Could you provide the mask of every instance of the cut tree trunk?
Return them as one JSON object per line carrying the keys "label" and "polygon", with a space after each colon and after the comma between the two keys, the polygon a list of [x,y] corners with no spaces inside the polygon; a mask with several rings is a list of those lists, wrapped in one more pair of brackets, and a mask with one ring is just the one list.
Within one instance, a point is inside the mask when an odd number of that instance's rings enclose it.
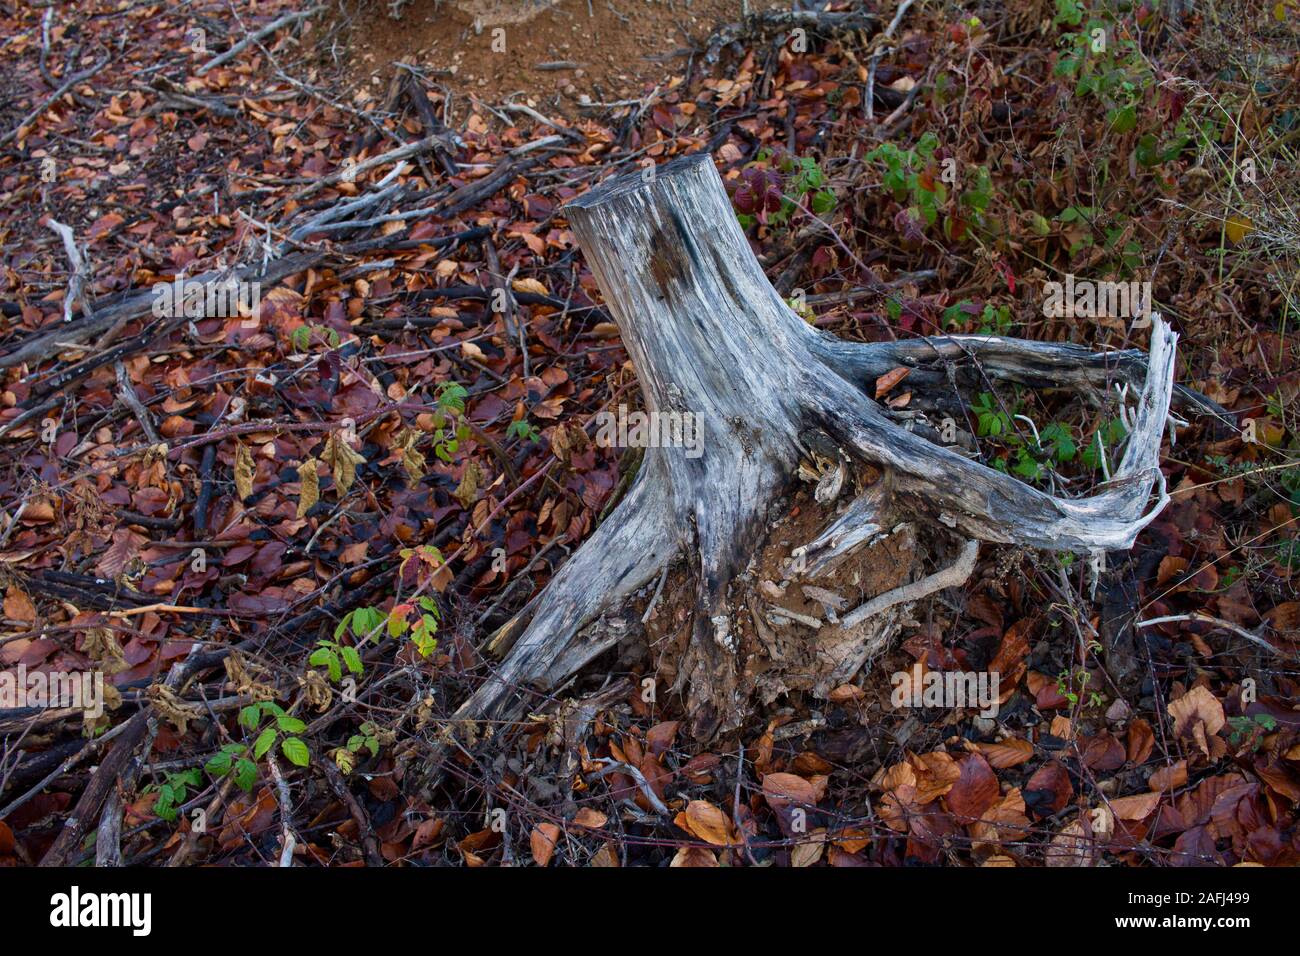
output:
{"label": "cut tree trunk", "polygon": [[[741,725],[757,687],[740,634],[758,635],[774,658],[785,655],[790,643],[774,639],[752,562],[765,545],[779,545],[768,521],[815,445],[845,470],[818,499],[833,503],[835,487],[856,488],[819,535],[791,551],[787,580],[806,580],[886,540],[916,548],[885,559],[899,564],[899,582],[838,622],[833,639],[809,616],[775,609],[777,625],[806,628],[807,641],[820,641],[812,689],[821,694],[848,678],[897,633],[907,604],[937,588],[961,582],[974,566],[977,540],[1091,554],[1128,547],[1167,502],[1158,454],[1172,396],[1194,410],[1217,411],[1212,402],[1173,386],[1176,337],[1158,316],[1152,318],[1149,357],[1136,352],[1095,354],[1080,348],[984,336],[958,336],[879,344],[851,344],[818,331],[791,310],[765,277],[735,217],[718,173],[708,155],[696,155],[604,183],[565,207],[568,218],[639,376],[647,412],[692,413],[701,427],[703,455],[691,458],[685,448],[647,448],[637,479],[625,498],[528,606],[496,634],[491,647],[505,655],[497,671],[456,713],[465,722],[516,717],[628,634],[640,618],[626,614],[630,599],[681,558],[686,572],[674,574],[678,608],[690,611],[681,653],[673,668],[695,734],[701,738]],[[901,365],[910,366],[914,408],[943,408],[968,368],[1007,381],[1107,393],[1112,383],[1127,385],[1131,401],[1129,445],[1111,479],[1089,498],[1055,498],[910,431],[871,398],[875,377]],[[951,566],[924,577],[920,540],[943,539],[958,556]]]}

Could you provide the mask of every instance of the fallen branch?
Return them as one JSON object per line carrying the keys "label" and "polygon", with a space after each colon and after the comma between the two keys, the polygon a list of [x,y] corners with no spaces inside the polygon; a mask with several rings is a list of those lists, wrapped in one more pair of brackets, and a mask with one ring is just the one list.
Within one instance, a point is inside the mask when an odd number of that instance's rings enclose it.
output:
{"label": "fallen branch", "polygon": [[324,10],[326,6],[321,4],[307,10],[284,15],[250,34],[224,52],[214,57],[196,70],[196,76],[202,76],[211,70],[232,60],[249,47],[281,29],[311,17]]}

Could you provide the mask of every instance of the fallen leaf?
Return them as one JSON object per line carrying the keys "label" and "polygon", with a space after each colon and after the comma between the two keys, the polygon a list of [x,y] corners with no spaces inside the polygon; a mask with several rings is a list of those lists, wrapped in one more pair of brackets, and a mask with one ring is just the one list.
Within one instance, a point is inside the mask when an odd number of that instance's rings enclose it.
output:
{"label": "fallen leaf", "polygon": [[608,820],[607,815],[594,809],[587,807],[582,807],[575,815],[573,821],[575,825],[596,829],[604,827]]}
{"label": "fallen leaf", "polygon": [[329,468],[340,500],[345,497],[356,480],[356,466],[367,461],[364,457],[348,445],[340,432],[330,432],[320,458]]}
{"label": "fallen leaf", "polygon": [[300,481],[300,491],[296,517],[300,519],[305,517],[307,513],[319,500],[319,479],[317,470],[318,460],[314,458],[308,458],[298,469]]}
{"label": "fallen leaf", "polygon": [[875,399],[879,399],[890,391],[912,372],[910,367],[897,367],[878,377],[875,382]]}
{"label": "fallen leaf", "polygon": [[531,831],[530,838],[531,851],[534,860],[539,867],[544,867],[548,865],[553,855],[560,831],[558,825],[551,823],[540,823]]}
{"label": "fallen leaf", "polygon": [[1015,738],[1008,738],[999,742],[987,743],[978,743],[977,747],[986,758],[991,766],[996,769],[1004,769],[1027,762],[1033,755],[1033,746],[1028,741]]}
{"label": "fallen leaf", "polygon": [[707,801],[701,800],[692,800],[688,804],[684,812],[678,814],[674,821],[676,825],[700,839],[717,846],[725,846],[733,843],[731,821],[723,811]]}
{"label": "fallen leaf", "polygon": [[255,472],[255,466],[252,455],[247,446],[241,443],[236,443],[236,457],[234,471],[234,478],[238,497],[241,502],[252,495]]}

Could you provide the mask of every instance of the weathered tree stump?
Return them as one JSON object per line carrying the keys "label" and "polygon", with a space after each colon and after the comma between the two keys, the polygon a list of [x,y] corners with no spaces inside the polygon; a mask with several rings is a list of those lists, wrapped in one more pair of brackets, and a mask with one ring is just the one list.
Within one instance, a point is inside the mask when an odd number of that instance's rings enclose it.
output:
{"label": "weathered tree stump", "polygon": [[[885,541],[910,535],[911,551],[888,554],[898,584],[844,616],[833,635],[808,630],[820,649],[800,665],[819,669],[809,688],[820,694],[848,678],[897,633],[900,608],[937,588],[961,583],[974,566],[978,540],[1084,554],[1126,548],[1168,501],[1159,467],[1159,448],[1172,394],[1196,410],[1213,411],[1213,403],[1173,385],[1176,337],[1157,315],[1152,320],[1149,357],[1139,352],[1093,353],[1081,348],[986,336],[956,336],[874,344],[848,343],[816,330],[789,308],[765,277],[738,223],[711,158],[697,154],[658,167],[652,179],[636,173],[609,180],[566,206],[567,215],[639,376],[647,412],[693,413],[702,428],[703,454],[693,458],[682,448],[647,448],[636,482],[618,506],[530,604],[495,636],[492,647],[505,655],[497,672],[457,712],[465,720],[510,717],[534,702],[522,689],[552,691],[628,633],[625,603],[680,557],[687,572],[674,574],[675,587],[688,589],[687,640],[674,669],[695,733],[702,738],[741,724],[753,690],[763,688],[740,636],[760,633],[770,655],[787,656],[764,630],[755,573],[745,571],[771,536],[770,511],[810,456],[830,466],[817,491],[827,502],[827,527],[793,551],[792,577],[816,575]],[[1056,498],[908,430],[871,398],[875,377],[902,364],[914,367],[908,381],[915,409],[956,408],[952,384],[979,375],[1031,385],[1103,391],[1120,382],[1133,396],[1130,437],[1122,461],[1110,480],[1085,499]],[[917,535],[961,552],[949,568],[915,582],[923,551]],[[853,488],[835,515],[835,491]]]}

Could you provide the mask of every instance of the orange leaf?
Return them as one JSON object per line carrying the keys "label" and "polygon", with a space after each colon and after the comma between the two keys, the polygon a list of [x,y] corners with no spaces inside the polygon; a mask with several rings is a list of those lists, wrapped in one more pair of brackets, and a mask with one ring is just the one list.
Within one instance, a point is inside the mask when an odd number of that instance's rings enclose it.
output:
{"label": "orange leaf", "polygon": [[911,367],[897,367],[878,377],[875,384],[875,398],[879,399],[910,374]]}
{"label": "orange leaf", "polygon": [[732,828],[730,819],[724,812],[707,801],[692,799],[683,813],[679,813],[675,819],[675,824],[700,839],[717,846],[725,846],[733,842],[731,836]]}
{"label": "orange leaf", "polygon": [[991,766],[996,769],[1006,769],[1026,762],[1033,756],[1033,747],[1028,741],[1015,738],[1008,738],[1002,741],[994,743],[981,743],[977,744],[980,751],[986,758]]}
{"label": "orange leaf", "polygon": [[538,866],[543,867],[548,865],[554,852],[560,831],[559,827],[552,823],[541,823],[531,831],[530,839],[532,855]]}
{"label": "orange leaf", "polygon": [[576,813],[573,821],[575,825],[598,829],[604,827],[608,819],[607,815],[591,808],[583,807]]}
{"label": "orange leaf", "polygon": [[1141,821],[1154,812],[1159,803],[1161,795],[1158,791],[1113,799],[1110,802],[1110,807],[1118,819],[1128,821]]}

